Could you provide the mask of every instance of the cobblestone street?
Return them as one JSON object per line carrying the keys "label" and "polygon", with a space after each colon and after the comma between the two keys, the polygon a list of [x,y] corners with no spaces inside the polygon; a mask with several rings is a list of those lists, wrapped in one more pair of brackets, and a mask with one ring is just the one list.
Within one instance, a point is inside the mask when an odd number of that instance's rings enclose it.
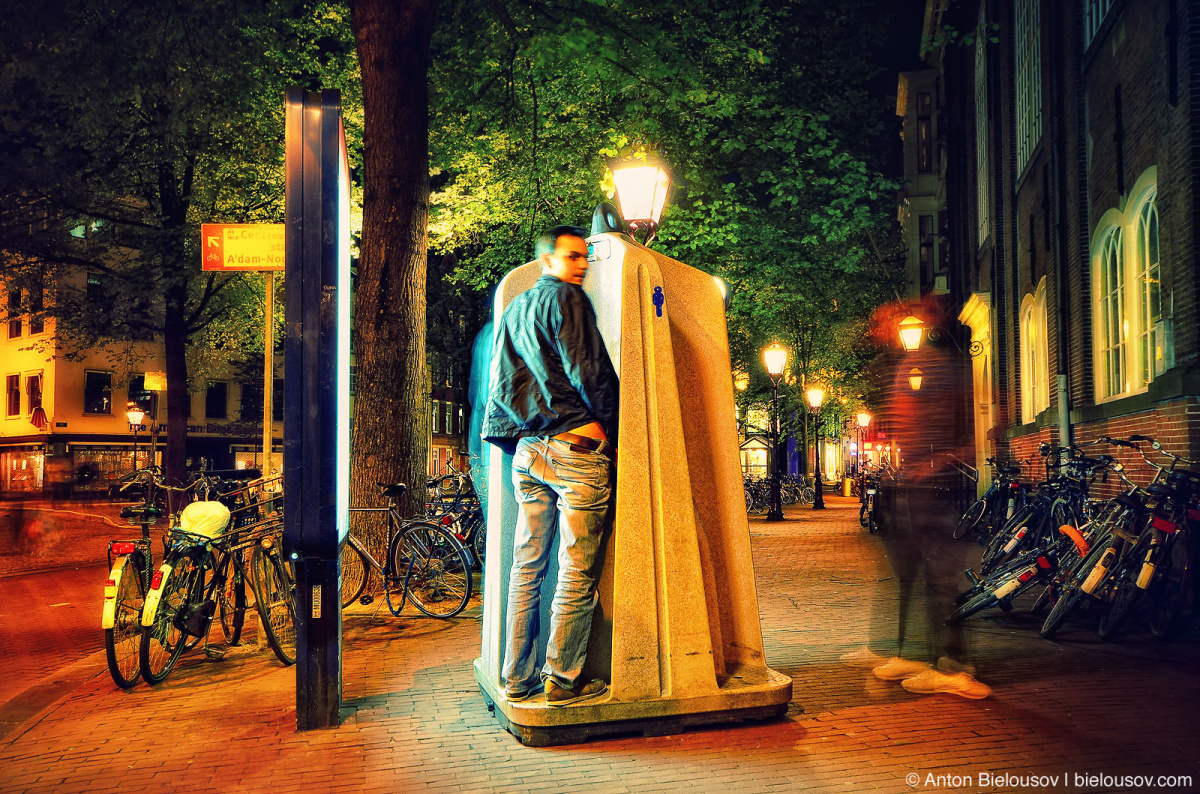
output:
{"label": "cobblestone street", "polygon": [[[1083,623],[1072,624],[1055,643],[1038,639],[1036,621],[1019,608],[967,621],[979,678],[995,690],[988,700],[968,701],[949,695],[917,696],[873,677],[869,668],[842,660],[865,647],[872,625],[886,625],[896,611],[896,588],[880,541],[857,525],[857,501],[827,496],[828,511],[791,506],[783,522],[750,521],[767,661],[796,681],[789,715],[774,722],[716,727],[659,738],[629,737],[547,749],[525,748],[499,727],[479,696],[470,668],[479,646],[479,605],[447,622],[359,607],[346,616],[344,662],[345,719],[339,730],[295,733],[294,669],[281,667],[269,652],[249,646],[216,663],[195,652],[185,656],[165,685],[119,691],[103,669],[102,632],[96,627],[97,672],[32,716],[0,743],[0,792],[95,792],[152,788],[169,791],[724,791],[1155,791],[1158,776],[1187,775],[1192,779],[1156,790],[1197,790],[1200,644],[1193,626],[1177,643],[1159,643],[1137,628],[1114,643],[1101,643]],[[1121,779],[1122,775],[1151,775],[1149,783]]]}

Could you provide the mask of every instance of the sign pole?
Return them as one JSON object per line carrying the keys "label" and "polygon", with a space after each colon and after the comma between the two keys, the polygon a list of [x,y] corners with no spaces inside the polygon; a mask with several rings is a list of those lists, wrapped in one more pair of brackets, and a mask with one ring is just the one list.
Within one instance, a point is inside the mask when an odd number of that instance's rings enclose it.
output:
{"label": "sign pole", "polygon": [[273,440],[273,386],[274,364],[273,360],[274,342],[274,312],[275,294],[274,271],[266,271],[265,278],[264,360],[264,391],[262,444],[263,452],[261,472],[264,477],[271,477],[271,467]]}

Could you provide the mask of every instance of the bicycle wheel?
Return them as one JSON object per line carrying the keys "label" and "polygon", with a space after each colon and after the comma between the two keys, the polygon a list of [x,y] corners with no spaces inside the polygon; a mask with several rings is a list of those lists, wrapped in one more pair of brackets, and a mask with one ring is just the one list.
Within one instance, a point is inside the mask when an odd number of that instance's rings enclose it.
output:
{"label": "bicycle wheel", "polygon": [[1097,628],[1097,634],[1104,641],[1115,636],[1139,599],[1142,591],[1135,584],[1154,532],[1152,528],[1146,527],[1132,544],[1126,542],[1107,577],[1102,580],[1096,592],[1105,604]]}
{"label": "bicycle wheel", "polygon": [[802,489],[800,503],[803,505],[808,505],[814,503],[816,498],[816,493],[814,488],[807,486]]}
{"label": "bicycle wheel", "polygon": [[267,549],[260,545],[255,548],[252,565],[257,605],[268,643],[278,658],[286,665],[294,665],[296,658],[296,615],[294,579],[275,548]]}
{"label": "bicycle wheel", "polygon": [[1098,636],[1103,640],[1109,640],[1115,637],[1138,601],[1142,592],[1136,585],[1137,570],[1140,566],[1140,559],[1138,566],[1123,566],[1111,582],[1111,595],[1107,610],[1102,614],[1097,629]]}
{"label": "bicycle wheel", "polygon": [[168,676],[192,638],[182,631],[181,624],[184,610],[199,607],[204,597],[204,580],[203,567],[189,556],[177,560],[161,585],[162,593],[151,625],[142,627],[139,650],[141,673],[144,679],[151,685],[161,683]]}
{"label": "bicycle wheel", "polygon": [[1169,542],[1168,547],[1163,550],[1155,580],[1147,593],[1150,609],[1150,630],[1157,639],[1164,640],[1173,638],[1187,605],[1189,595],[1192,591],[1192,580],[1191,553],[1187,534],[1176,534]]}
{"label": "bicycle wheel", "polygon": [[340,588],[341,606],[345,608],[360,598],[366,586],[369,575],[368,561],[348,539],[341,550],[341,584]]}
{"label": "bicycle wheel", "polygon": [[989,588],[968,600],[951,614],[945,622],[950,625],[956,625],[962,623],[966,618],[970,617],[987,608],[997,605],[993,590]]}
{"label": "bicycle wheel", "polygon": [[449,618],[463,611],[470,599],[472,587],[470,556],[455,536],[438,526],[421,522],[410,524],[393,542],[390,556],[393,574],[405,583],[407,594],[420,611],[432,617]]}
{"label": "bicycle wheel", "polygon": [[1071,614],[1086,600],[1088,595],[1082,588],[1083,583],[1091,573],[1110,546],[1111,536],[1099,536],[1087,554],[1075,562],[1065,574],[1060,572],[1060,581],[1056,588],[1055,601],[1039,632],[1044,639],[1052,639]]}
{"label": "bicycle wheel", "polygon": [[483,568],[485,563],[486,543],[486,522],[480,519],[477,523],[472,539],[472,548],[481,569]]}
{"label": "bicycle wheel", "polygon": [[861,526],[868,527],[869,523],[869,501],[864,501],[860,507],[859,520]]}
{"label": "bicycle wheel", "polygon": [[986,501],[980,498],[969,507],[959,520],[952,534],[953,539],[962,539],[967,537],[976,527],[985,512],[987,505]]}
{"label": "bicycle wheel", "polygon": [[113,627],[105,630],[105,646],[108,668],[115,683],[122,688],[129,688],[135,685],[140,678],[140,663],[139,652],[141,633],[140,618],[145,596],[145,579],[144,568],[150,563],[142,554],[133,554],[128,556],[120,567],[119,580],[116,586]]}
{"label": "bicycle wheel", "polygon": [[239,644],[244,623],[246,604],[245,583],[239,567],[230,562],[224,564],[226,576],[224,585],[217,594],[219,618],[226,643],[231,646]]}

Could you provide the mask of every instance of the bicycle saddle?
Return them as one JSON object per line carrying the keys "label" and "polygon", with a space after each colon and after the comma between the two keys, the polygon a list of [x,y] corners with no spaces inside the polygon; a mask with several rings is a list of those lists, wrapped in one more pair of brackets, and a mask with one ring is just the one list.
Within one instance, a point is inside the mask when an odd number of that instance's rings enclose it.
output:
{"label": "bicycle saddle", "polygon": [[381,483],[377,483],[383,495],[389,497],[398,497],[403,494],[407,487],[405,483],[395,483],[391,484]]}

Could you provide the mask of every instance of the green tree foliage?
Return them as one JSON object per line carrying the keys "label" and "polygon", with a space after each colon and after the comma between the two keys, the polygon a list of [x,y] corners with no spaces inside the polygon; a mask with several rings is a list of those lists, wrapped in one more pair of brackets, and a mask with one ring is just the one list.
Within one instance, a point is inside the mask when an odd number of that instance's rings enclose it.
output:
{"label": "green tree foliage", "polygon": [[[113,0],[23,0],[7,8],[0,36],[0,254],[6,279],[47,285],[46,313],[55,318],[59,351],[75,356],[105,348],[121,369],[135,370],[146,349],[130,341],[161,340],[167,357],[169,433],[166,467],[174,478],[183,474],[189,353],[202,372],[207,351],[221,346],[226,357],[261,348],[261,333],[247,333],[245,307],[262,303],[260,280],[255,277],[200,272],[199,223],[282,220],[283,180],[282,96],[285,85],[299,78],[354,89],[353,64],[348,48],[337,46],[346,11],[338,6],[273,0],[250,4],[213,0],[201,3],[117,2]],[[353,135],[362,125],[352,114],[347,123]]]}
{"label": "green tree foliage", "polygon": [[[654,146],[671,164],[676,186],[655,245],[660,251],[729,280],[734,290],[729,330],[736,369],[761,373],[760,350],[773,339],[788,345],[798,379],[826,379],[861,401],[859,371],[874,350],[862,334],[870,309],[887,298],[895,278],[894,260],[877,252],[872,239],[891,251],[894,185],[877,172],[881,108],[863,89],[873,70],[866,54],[886,23],[871,2],[722,4],[701,0],[660,5],[559,0],[555,2],[447,3],[434,37],[431,65],[431,249],[457,255],[458,264],[448,278],[460,291],[483,290],[531,255],[531,241],[543,227],[564,221],[584,225],[603,194],[604,159]],[[756,376],[742,399],[761,402],[766,379]]]}

